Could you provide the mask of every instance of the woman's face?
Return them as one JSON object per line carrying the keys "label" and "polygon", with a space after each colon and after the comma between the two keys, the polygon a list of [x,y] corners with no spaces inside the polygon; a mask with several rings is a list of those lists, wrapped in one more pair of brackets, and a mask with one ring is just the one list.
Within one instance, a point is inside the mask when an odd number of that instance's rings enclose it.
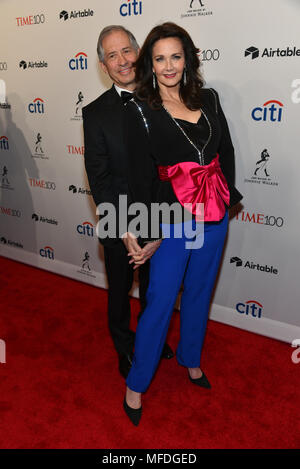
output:
{"label": "woman's face", "polygon": [[153,71],[156,75],[159,87],[174,87],[179,86],[185,66],[185,59],[183,47],[180,39],[171,37],[171,38],[160,39],[154,44],[152,52],[152,57]]}

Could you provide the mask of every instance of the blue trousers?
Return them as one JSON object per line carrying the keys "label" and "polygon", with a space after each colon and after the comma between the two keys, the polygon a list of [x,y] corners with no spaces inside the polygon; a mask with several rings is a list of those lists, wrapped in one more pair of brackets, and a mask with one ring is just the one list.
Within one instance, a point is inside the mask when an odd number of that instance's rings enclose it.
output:
{"label": "blue trousers", "polygon": [[[207,222],[202,225],[203,238],[204,242],[202,247],[198,248],[187,247],[186,242],[192,240],[185,236],[178,238],[173,235],[177,225],[170,225],[171,229],[170,238],[165,238],[158,249],[152,257],[150,263],[150,276],[147,294],[147,305],[137,326],[135,342],[135,349],[132,366],[126,381],[128,387],[136,392],[146,392],[158,365],[166,338],[175,303],[182,283],[184,288],[181,300],[180,313],[180,340],[176,352],[177,361],[181,365],[191,368],[199,367],[203,342],[205,335],[211,296],[219,266],[228,226],[228,211],[223,218],[220,222]],[[201,233],[195,237],[195,246],[197,246],[197,237],[202,236]],[[193,223],[193,228],[198,225],[193,221],[184,223]]]}

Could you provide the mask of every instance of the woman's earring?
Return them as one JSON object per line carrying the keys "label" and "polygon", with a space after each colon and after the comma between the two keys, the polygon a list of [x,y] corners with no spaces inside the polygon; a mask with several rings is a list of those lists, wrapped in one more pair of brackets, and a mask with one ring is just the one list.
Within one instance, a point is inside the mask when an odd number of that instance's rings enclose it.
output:
{"label": "woman's earring", "polygon": [[187,75],[186,68],[184,68],[183,77],[183,81],[184,87],[187,83]]}
{"label": "woman's earring", "polygon": [[154,71],[153,74],[153,89],[156,89],[156,77]]}

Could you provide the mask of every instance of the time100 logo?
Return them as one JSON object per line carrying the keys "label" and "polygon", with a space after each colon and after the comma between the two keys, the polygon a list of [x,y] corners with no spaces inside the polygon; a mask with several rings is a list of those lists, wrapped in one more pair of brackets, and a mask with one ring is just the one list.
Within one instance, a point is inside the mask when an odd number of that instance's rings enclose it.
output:
{"label": "time100 logo", "polygon": [[208,61],[212,60],[217,61],[220,57],[220,53],[219,49],[213,49],[215,50],[207,49],[203,49],[205,50],[200,50],[199,54],[200,61]]}

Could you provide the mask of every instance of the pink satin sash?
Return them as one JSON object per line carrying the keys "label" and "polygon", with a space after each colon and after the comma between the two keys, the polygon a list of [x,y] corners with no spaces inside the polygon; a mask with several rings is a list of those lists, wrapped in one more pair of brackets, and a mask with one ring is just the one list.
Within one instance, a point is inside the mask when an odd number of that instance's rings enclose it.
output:
{"label": "pink satin sash", "polygon": [[[184,162],[176,164],[172,166],[158,166],[158,172],[160,180],[165,181],[170,181],[175,194],[180,204],[193,214],[197,216],[197,221],[199,221],[199,215],[203,221],[218,221],[222,219],[225,214],[226,209],[224,202],[228,207],[230,198],[227,182],[222,172],[219,162],[219,154],[207,165],[201,166],[195,162]],[[199,207],[200,202],[204,204],[204,212],[200,216]]]}

